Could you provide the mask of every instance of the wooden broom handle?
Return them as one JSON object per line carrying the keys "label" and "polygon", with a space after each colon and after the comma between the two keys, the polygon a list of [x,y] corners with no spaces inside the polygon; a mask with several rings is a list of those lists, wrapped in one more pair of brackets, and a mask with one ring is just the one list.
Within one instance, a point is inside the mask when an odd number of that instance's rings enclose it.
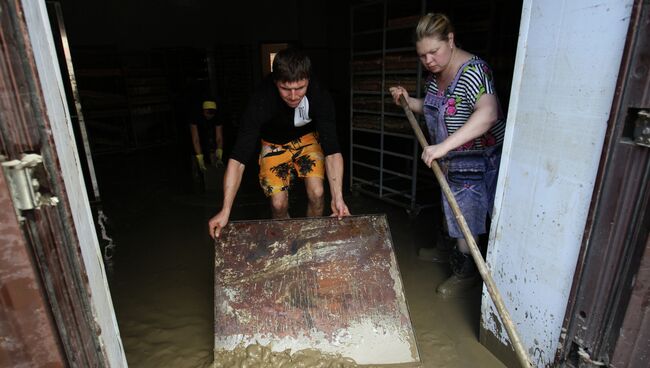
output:
{"label": "wooden broom handle", "polygon": [[[431,167],[452,210],[459,226],[470,249],[471,254],[476,264],[482,278],[485,283],[490,296],[495,305],[500,316],[506,328],[508,335],[520,362],[521,366],[528,368],[532,366],[531,361],[527,353],[522,344],[513,322],[505,306],[501,296],[482,256],[472,234],[444,175],[437,161],[433,159]],[[429,145],[413,113],[409,107],[404,95],[400,95],[399,102],[404,111],[413,130],[422,148],[423,149]]]}

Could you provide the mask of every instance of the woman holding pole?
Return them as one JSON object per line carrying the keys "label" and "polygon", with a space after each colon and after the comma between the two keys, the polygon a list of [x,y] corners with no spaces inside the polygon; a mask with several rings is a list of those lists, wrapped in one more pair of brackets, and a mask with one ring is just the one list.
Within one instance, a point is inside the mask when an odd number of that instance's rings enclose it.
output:
{"label": "woman holding pole", "polygon": [[[416,29],[416,50],[422,64],[429,73],[426,83],[425,97],[421,99],[411,97],[402,86],[394,86],[389,89],[396,104],[400,106],[399,97],[403,96],[412,111],[424,115],[432,144],[424,148],[421,158],[430,167],[434,160],[438,160],[459,206],[474,237],[487,232],[486,221],[492,211],[497,177],[506,122],[499,104],[490,67],[480,58],[456,46],[454,29],[448,17],[442,14],[429,13],[421,18]],[[444,296],[455,296],[463,293],[477,284],[480,278],[469,248],[447,199],[443,196],[442,200],[449,237],[456,239],[456,246],[450,257],[453,275],[437,287],[437,292]]]}

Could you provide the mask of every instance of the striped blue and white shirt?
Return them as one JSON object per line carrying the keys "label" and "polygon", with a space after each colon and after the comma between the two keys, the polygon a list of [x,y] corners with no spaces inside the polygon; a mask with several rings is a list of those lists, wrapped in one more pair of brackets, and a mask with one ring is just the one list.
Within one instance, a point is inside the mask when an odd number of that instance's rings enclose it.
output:
{"label": "striped blue and white shirt", "polygon": [[[483,94],[491,94],[496,96],[492,71],[488,65],[475,55],[461,70],[456,85],[450,84],[444,94],[447,99],[445,115],[445,124],[450,135],[460,128],[468,119],[473,112],[478,101]],[[498,120],[485,134],[456,149],[459,150],[481,150],[502,143],[504,137],[506,121],[504,117],[500,106],[498,106]],[[426,83],[427,92],[439,95],[444,95],[439,91],[436,79],[433,75],[430,75]]]}

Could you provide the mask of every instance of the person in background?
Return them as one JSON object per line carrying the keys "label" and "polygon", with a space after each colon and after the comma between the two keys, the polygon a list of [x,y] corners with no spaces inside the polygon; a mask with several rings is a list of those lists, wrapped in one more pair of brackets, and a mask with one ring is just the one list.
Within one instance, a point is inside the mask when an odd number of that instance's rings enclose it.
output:
{"label": "person in background", "polygon": [[207,171],[206,162],[216,165],[223,165],[222,159],[223,157],[223,131],[222,122],[217,113],[218,106],[214,100],[205,100],[202,104],[202,110],[201,114],[195,114],[190,119],[191,136],[193,149],[197,166],[203,172]]}
{"label": "person in background", "polygon": [[[399,105],[399,97],[403,95],[412,111],[424,114],[430,137],[434,142],[423,150],[421,158],[429,167],[435,159],[439,161],[462,212],[474,237],[486,233],[486,223],[492,210],[506,122],[496,95],[491,68],[480,58],[457,47],[453,27],[447,15],[429,13],[421,18],[416,29],[416,50],[422,64],[429,74],[426,80],[425,95],[423,99],[411,97],[402,86],[394,86],[389,88],[395,103]],[[466,241],[460,230],[447,199],[443,196],[443,207],[449,236],[457,241],[449,259],[453,273],[451,277],[437,287],[437,292],[445,297],[458,295],[475,286],[480,278]]]}
{"label": "person in background", "polygon": [[208,223],[210,236],[217,237],[228,222],[232,206],[242,178],[246,164],[251,160],[260,146],[259,161],[259,181],[263,191],[270,201],[273,218],[289,218],[289,190],[291,179],[294,175],[303,179],[308,197],[307,216],[322,216],[324,211],[324,177],[328,180],[330,190],[332,216],[342,217],[350,214],[343,197],[342,189],[344,164],[337,137],[334,105],[329,93],[311,74],[311,61],[302,51],[292,48],[280,51],[273,60],[272,71],[249,101],[242,117],[236,141],[227,164],[223,185],[224,195],[222,209]]}

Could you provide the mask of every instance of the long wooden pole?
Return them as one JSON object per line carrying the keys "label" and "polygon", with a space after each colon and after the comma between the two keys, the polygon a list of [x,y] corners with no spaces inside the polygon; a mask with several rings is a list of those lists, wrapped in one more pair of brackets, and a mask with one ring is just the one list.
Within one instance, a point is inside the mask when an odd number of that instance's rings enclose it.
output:
{"label": "long wooden pole", "polygon": [[[522,367],[530,368],[532,364],[515,328],[514,324],[505,306],[502,298],[497,288],[465,219],[444,175],[437,161],[433,159],[431,167],[452,210],[466,241],[481,276],[504,324],[509,337]],[[403,95],[401,95],[399,101],[420,144],[423,149],[428,145],[427,141],[415,117]]]}

